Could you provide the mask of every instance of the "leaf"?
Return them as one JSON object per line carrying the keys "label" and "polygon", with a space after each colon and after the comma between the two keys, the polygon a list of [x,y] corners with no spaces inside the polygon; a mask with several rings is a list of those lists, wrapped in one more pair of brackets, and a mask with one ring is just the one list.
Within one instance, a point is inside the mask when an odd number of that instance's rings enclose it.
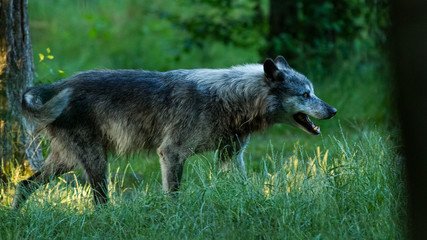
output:
{"label": "leaf", "polygon": [[50,48],[47,48],[46,50],[49,55],[51,51]]}
{"label": "leaf", "polygon": [[41,53],[39,53],[40,62],[42,62],[44,59],[44,55]]}
{"label": "leaf", "polygon": [[59,73],[61,77],[66,77],[67,76],[65,72],[62,70],[58,70],[58,74]]}
{"label": "leaf", "polygon": [[54,56],[52,55],[47,55],[47,58],[50,59],[54,59]]}

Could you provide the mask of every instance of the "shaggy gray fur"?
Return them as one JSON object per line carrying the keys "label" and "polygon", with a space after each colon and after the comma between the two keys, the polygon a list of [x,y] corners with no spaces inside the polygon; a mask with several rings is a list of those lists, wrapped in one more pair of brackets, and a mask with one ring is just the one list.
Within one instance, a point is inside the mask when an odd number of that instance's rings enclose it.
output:
{"label": "shaggy gray fur", "polygon": [[[337,111],[315,96],[311,82],[304,76],[291,68],[283,57],[279,57],[274,61],[268,58],[264,64],[253,64],[233,67],[229,69],[212,69],[178,70],[166,72],[154,72],[134,70],[99,70],[82,72],[60,82],[31,88],[23,95],[23,109],[28,119],[36,123],[39,129],[46,129],[51,141],[51,152],[40,171],[18,185],[12,208],[18,208],[32,192],[37,185],[45,183],[52,177],[60,175],[71,170],[78,165],[85,170],[93,190],[95,203],[103,203],[107,202],[106,180],[107,152],[129,153],[146,149],[156,149],[160,159],[162,175],[163,189],[172,192],[177,191],[181,180],[184,162],[190,156],[202,152],[219,149],[225,166],[232,155],[245,148],[250,133],[266,129],[275,123],[286,123],[299,127],[312,134],[319,134],[319,129],[309,120],[308,115],[322,119],[331,118]],[[244,170],[242,151],[238,158],[239,166]]]}

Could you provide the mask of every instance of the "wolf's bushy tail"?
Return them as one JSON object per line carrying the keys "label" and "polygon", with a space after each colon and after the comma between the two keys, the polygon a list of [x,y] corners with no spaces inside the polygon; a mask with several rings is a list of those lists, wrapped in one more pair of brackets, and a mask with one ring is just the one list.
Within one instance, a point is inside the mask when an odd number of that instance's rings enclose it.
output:
{"label": "wolf's bushy tail", "polygon": [[23,115],[29,120],[33,122],[40,127],[48,124],[54,121],[63,111],[68,104],[72,90],[71,88],[66,88],[53,95],[51,98],[46,100],[41,97],[44,93],[43,89],[37,89],[37,87],[26,92],[23,96],[22,107]]}

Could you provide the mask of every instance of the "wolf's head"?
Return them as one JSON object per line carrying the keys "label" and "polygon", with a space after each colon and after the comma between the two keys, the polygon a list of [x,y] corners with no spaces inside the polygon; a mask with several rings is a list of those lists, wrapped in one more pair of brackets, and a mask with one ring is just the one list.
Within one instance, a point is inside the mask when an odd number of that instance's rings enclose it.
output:
{"label": "wolf's head", "polygon": [[337,110],[320,99],[315,95],[312,83],[303,75],[292,69],[287,62],[284,57],[280,56],[273,61],[272,59],[267,59],[264,63],[265,82],[271,87],[271,94],[274,94],[277,98],[279,102],[277,107],[278,111],[277,116],[279,122],[285,123],[300,128],[308,133],[316,135],[320,133],[320,128],[313,123],[310,119],[309,116],[319,119],[331,119],[337,112]]}

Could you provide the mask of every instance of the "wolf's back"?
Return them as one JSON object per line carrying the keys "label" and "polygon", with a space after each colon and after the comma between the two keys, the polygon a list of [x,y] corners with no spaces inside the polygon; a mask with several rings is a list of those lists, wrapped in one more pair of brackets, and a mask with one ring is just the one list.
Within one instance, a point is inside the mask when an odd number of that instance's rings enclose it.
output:
{"label": "wolf's back", "polygon": [[72,89],[68,88],[57,90],[53,89],[50,85],[43,85],[41,86],[33,87],[24,93],[22,101],[22,111],[24,116],[29,120],[35,123],[41,127],[47,125],[55,120],[63,111],[67,106],[69,102]]}

